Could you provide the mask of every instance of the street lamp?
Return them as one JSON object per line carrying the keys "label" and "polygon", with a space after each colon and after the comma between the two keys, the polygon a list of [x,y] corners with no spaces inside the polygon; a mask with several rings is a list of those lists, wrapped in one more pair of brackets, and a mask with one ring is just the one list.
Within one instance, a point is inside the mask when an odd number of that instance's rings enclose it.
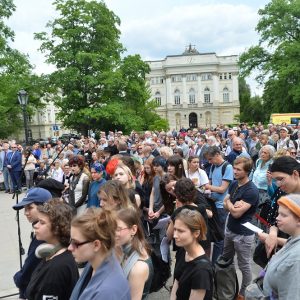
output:
{"label": "street lamp", "polygon": [[25,142],[27,146],[28,144],[28,133],[27,116],[26,109],[28,102],[28,93],[24,90],[23,89],[18,92],[18,100],[22,108],[23,114],[24,125],[25,135]]}

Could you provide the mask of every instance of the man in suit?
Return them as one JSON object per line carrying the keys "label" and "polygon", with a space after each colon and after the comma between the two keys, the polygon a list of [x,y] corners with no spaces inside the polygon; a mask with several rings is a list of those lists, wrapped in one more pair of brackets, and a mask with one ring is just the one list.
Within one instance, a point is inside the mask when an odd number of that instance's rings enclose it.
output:
{"label": "man in suit", "polygon": [[8,162],[7,167],[9,170],[12,182],[14,192],[21,192],[21,184],[22,164],[22,154],[17,150],[17,146],[14,142],[11,146],[12,151],[7,154],[7,160]]}
{"label": "man in suit", "polygon": [[2,150],[0,153],[0,173],[2,173],[3,174],[5,190],[5,193],[12,193],[13,188],[12,187],[11,177],[10,176],[9,169],[7,168],[8,162],[7,157],[8,159],[8,153],[12,152],[11,151],[9,148],[9,146],[8,142],[3,142],[2,146]]}

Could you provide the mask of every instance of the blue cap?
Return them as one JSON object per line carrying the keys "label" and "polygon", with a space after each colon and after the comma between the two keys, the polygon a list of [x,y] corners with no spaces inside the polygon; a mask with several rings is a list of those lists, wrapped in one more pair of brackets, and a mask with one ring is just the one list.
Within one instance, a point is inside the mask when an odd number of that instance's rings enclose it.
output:
{"label": "blue cap", "polygon": [[46,202],[52,198],[52,197],[51,193],[47,190],[43,188],[36,187],[28,190],[25,196],[20,203],[17,204],[13,206],[13,209],[18,210],[22,209],[25,206],[32,203],[42,204]]}

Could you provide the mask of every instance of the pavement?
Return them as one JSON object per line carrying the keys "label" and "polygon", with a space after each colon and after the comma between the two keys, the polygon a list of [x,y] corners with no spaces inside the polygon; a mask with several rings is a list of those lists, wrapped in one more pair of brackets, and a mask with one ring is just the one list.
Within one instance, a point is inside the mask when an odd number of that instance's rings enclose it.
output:
{"label": "pavement", "polygon": [[[1,233],[0,267],[0,299],[18,299],[18,296],[5,297],[8,295],[17,294],[18,290],[15,286],[13,280],[13,276],[20,268],[18,234],[18,229],[16,219],[16,211],[11,208],[16,203],[16,199],[12,199],[12,195],[0,191],[0,229]],[[31,227],[24,215],[24,210],[21,210],[19,215],[21,236],[22,245],[26,253],[28,248],[30,240]],[[164,288],[156,293],[152,293],[148,299],[151,300],[161,300],[170,298],[169,292]],[[253,263],[253,278],[256,277],[260,270],[258,266]],[[172,278],[170,278],[167,284],[167,288],[172,285]],[[19,203],[24,195],[24,192],[19,195]],[[239,281],[241,281],[241,273],[237,270]],[[22,261],[24,262],[26,255],[22,255]]]}

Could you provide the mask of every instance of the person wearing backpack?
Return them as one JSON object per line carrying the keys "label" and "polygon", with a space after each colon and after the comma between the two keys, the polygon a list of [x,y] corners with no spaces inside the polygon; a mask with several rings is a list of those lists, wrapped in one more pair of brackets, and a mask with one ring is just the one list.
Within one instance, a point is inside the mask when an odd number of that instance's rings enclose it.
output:
{"label": "person wearing backpack", "polygon": [[[206,153],[206,157],[212,165],[209,175],[209,179],[210,183],[205,186],[207,190],[211,190],[211,197],[215,202],[220,222],[220,227],[224,232],[226,218],[228,213],[224,210],[223,203],[224,199],[228,192],[228,188],[230,184],[233,179],[233,169],[231,165],[225,161],[222,155],[220,148],[216,146],[212,146],[207,149]],[[223,240],[214,243],[212,262],[214,264],[219,256],[222,254],[223,248]]]}
{"label": "person wearing backpack", "polygon": [[222,257],[227,261],[234,258],[236,252],[237,255],[238,265],[242,273],[242,283],[237,300],[241,300],[244,299],[245,289],[252,279],[251,264],[252,253],[251,249],[255,238],[254,232],[243,226],[243,224],[252,220],[259,202],[259,193],[258,189],[252,181],[250,181],[248,175],[252,168],[253,164],[251,158],[239,157],[234,162],[234,175],[236,180],[230,185],[228,193],[224,200],[224,207],[229,213],[227,224],[225,230],[224,247]]}
{"label": "person wearing backpack", "polygon": [[131,295],[131,299],[134,300],[146,299],[150,291],[152,280],[154,273],[150,252],[150,248],[145,239],[139,215],[132,207],[118,211],[117,216],[116,245],[117,247],[121,247],[123,255],[122,254],[121,265],[125,275],[129,283]]}
{"label": "person wearing backpack", "polygon": [[174,238],[177,246],[181,247],[178,251],[176,266],[174,272],[174,283],[173,285],[170,300],[186,300],[190,299],[205,300],[211,300],[213,292],[213,273],[212,266],[202,247],[198,242],[205,239],[207,229],[204,219],[198,211],[187,209],[183,209],[176,217],[174,227]]}

